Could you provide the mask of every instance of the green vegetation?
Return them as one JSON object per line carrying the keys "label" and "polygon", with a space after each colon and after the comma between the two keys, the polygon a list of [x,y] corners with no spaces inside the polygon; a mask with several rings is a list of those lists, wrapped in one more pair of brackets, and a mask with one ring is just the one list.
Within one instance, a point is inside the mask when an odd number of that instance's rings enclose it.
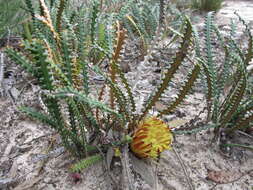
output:
{"label": "green vegetation", "polygon": [[[38,110],[28,107],[21,107],[21,111],[54,128],[62,136],[62,142],[66,148],[76,156],[81,158],[99,150],[106,152],[109,147],[120,147],[130,141],[123,141],[127,137],[136,129],[138,123],[146,117],[155,104],[161,97],[186,57],[188,49],[193,46],[192,41],[193,37],[192,26],[188,18],[184,18],[183,27],[183,31],[179,48],[173,61],[170,67],[165,73],[161,83],[154,94],[150,95],[149,99],[143,107],[142,113],[136,113],[136,104],[132,90],[120,66],[120,57],[127,34],[127,30],[123,26],[117,19],[126,18],[129,14],[123,15],[122,11],[114,15],[106,14],[107,18],[101,10],[101,5],[99,1],[92,1],[89,5],[89,12],[85,9],[80,10],[85,14],[76,14],[75,10],[68,10],[67,1],[64,0],[52,2],[50,10],[45,1],[40,0],[40,11],[34,11],[36,10],[33,6],[30,1],[26,1],[27,8],[31,15],[31,19],[30,23],[32,30],[28,31],[29,35],[22,43],[23,48],[21,53],[7,47],[6,52],[11,59],[36,78],[41,88],[41,101],[43,106],[43,110]],[[196,64],[193,69],[189,72],[189,76],[174,102],[171,103],[167,110],[162,111],[159,115],[167,114],[173,111],[183,100],[192,88],[200,72],[200,65]],[[92,72],[103,79],[104,83],[98,91],[97,98],[91,93],[92,87],[89,83],[92,79],[88,73]],[[109,72],[104,72],[99,66],[105,59],[109,64]],[[109,94],[109,101],[103,101],[104,94]],[[146,28],[140,27],[141,34],[145,35]],[[136,26],[141,26],[142,20],[136,20]],[[114,138],[109,138],[108,134],[112,134]],[[110,141],[105,143],[105,138]],[[96,141],[96,147],[92,145]],[[83,20],[86,20],[85,27]],[[34,14],[40,12],[40,14]]]}
{"label": "green vegetation", "polygon": [[14,35],[20,32],[22,24],[21,24],[25,19],[25,11],[21,8],[25,6],[24,5],[23,0],[0,0],[0,10],[1,8],[0,17],[0,39],[7,35]]}
{"label": "green vegetation", "polygon": [[[39,7],[35,6],[31,0],[26,0],[25,3],[29,18],[26,23],[22,43],[22,52],[9,47],[4,50],[10,58],[34,77],[41,88],[41,110],[23,106],[20,110],[30,116],[52,127],[60,134],[63,144],[70,153],[79,158],[86,158],[72,167],[72,171],[79,171],[103,159],[101,155],[107,152],[112,147],[120,150],[131,141],[131,137],[139,122],[148,116],[154,106],[161,98],[184,62],[191,61],[192,67],[187,69],[188,75],[182,84],[176,98],[163,110],[159,110],[158,117],[173,113],[183,102],[187,95],[191,93],[196,82],[201,76],[206,82],[204,89],[206,93],[207,121],[205,125],[184,127],[175,131],[175,134],[194,133],[210,128],[214,128],[215,139],[219,137],[222,130],[226,135],[231,135],[238,130],[246,131],[253,123],[252,73],[248,72],[247,68],[253,56],[253,40],[249,27],[243,19],[239,18],[245,29],[248,39],[248,46],[245,50],[237,44],[234,38],[236,30],[235,23],[231,23],[231,32],[228,38],[223,37],[217,26],[214,24],[213,13],[208,13],[205,24],[203,48],[197,31],[188,17],[184,16],[177,10],[165,6],[163,1],[127,1],[103,1],[95,0],[73,7],[69,0],[39,0]],[[137,103],[131,86],[120,65],[127,38],[140,38],[142,42],[141,48],[145,55],[152,55],[154,49],[158,47],[159,39],[169,33],[173,35],[168,45],[175,45],[176,52],[174,57],[163,74],[161,81],[154,92],[142,106],[142,110],[137,112]],[[222,1],[194,1],[200,10],[217,10],[221,5]],[[95,77],[101,78],[104,84],[95,86],[91,84]],[[221,54],[215,50],[214,43],[218,45],[224,56],[222,61],[217,59]],[[169,19],[173,27],[166,27],[166,23]],[[4,26],[2,31],[7,31]]]}
{"label": "green vegetation", "polygon": [[[245,21],[238,15],[240,21],[245,27],[245,32],[248,37],[248,47],[244,51],[234,40],[236,30],[235,23],[231,21],[231,31],[229,36],[226,40],[219,31],[213,20],[213,13],[209,13],[206,18],[205,27],[205,45],[202,51],[201,51],[200,47],[196,46],[196,55],[198,56],[200,64],[202,64],[207,84],[207,91],[206,95],[207,101],[208,113],[207,120],[212,122],[215,127],[215,139],[219,136],[221,131],[228,135],[230,135],[237,130],[245,130],[252,125],[253,117],[253,112],[252,79],[252,73],[249,73],[246,69],[253,57],[252,35]],[[220,65],[217,64],[215,55],[218,53],[213,46],[213,42],[218,42],[220,49],[224,49],[224,57]],[[195,36],[197,41],[199,41],[197,33]]]}
{"label": "green vegetation", "polygon": [[220,9],[222,5],[223,1],[224,0],[192,0],[192,2],[191,3],[193,8],[196,9],[204,11],[216,11]]}

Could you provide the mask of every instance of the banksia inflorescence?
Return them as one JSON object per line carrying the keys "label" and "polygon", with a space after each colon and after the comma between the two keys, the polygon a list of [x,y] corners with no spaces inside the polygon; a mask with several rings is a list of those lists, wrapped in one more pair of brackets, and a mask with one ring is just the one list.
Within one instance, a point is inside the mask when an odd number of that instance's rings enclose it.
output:
{"label": "banksia inflorescence", "polygon": [[144,120],[140,122],[133,136],[133,140],[131,143],[131,149],[135,154],[137,156],[141,158],[157,158],[162,151],[163,153],[163,151],[171,148],[171,144],[173,139],[173,136],[169,128],[166,123],[159,119],[155,117],[149,117],[144,119]]}

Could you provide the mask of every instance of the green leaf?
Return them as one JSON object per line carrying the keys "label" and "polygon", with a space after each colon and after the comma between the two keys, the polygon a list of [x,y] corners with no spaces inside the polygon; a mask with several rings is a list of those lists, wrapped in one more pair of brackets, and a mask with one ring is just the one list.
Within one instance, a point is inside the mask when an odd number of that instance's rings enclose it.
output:
{"label": "green leaf", "polygon": [[111,109],[106,105],[99,101],[93,99],[89,97],[85,94],[70,87],[65,87],[67,88],[58,89],[53,95],[53,97],[60,98],[74,97],[79,101],[86,103],[92,107],[90,108],[98,108],[102,110],[103,111],[113,114],[118,117],[121,118],[122,116],[115,111]]}
{"label": "green leaf", "polygon": [[186,27],[180,49],[179,50],[176,54],[176,56],[171,66],[165,74],[165,77],[162,79],[162,83],[161,84],[157,89],[155,93],[150,99],[144,109],[141,115],[140,116],[139,121],[143,119],[151,108],[152,108],[155,104],[160,98],[163,93],[167,88],[169,83],[174,76],[174,75],[183,61],[186,56],[187,52],[188,51],[191,44],[192,32],[192,26],[189,20],[189,19],[186,18]]}
{"label": "green leaf", "polygon": [[99,162],[103,160],[103,156],[99,154],[97,154],[86,158],[82,160],[81,160],[73,165],[70,170],[73,172],[79,172]]}
{"label": "green leaf", "polygon": [[189,76],[185,83],[181,89],[175,101],[165,110],[159,113],[159,116],[170,113],[180,104],[181,104],[186,96],[192,88],[200,72],[200,66],[197,64],[189,75]]}

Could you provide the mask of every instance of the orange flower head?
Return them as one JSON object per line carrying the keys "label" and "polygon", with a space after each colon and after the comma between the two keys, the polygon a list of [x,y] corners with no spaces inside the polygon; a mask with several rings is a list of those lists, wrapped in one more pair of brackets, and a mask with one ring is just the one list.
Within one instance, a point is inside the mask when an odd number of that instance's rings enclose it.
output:
{"label": "orange flower head", "polygon": [[173,138],[173,136],[169,128],[166,124],[166,123],[159,119],[155,117],[149,117],[140,122],[133,136],[133,139],[130,146],[132,151],[139,157],[142,158],[157,158],[159,154],[165,150],[170,149]]}

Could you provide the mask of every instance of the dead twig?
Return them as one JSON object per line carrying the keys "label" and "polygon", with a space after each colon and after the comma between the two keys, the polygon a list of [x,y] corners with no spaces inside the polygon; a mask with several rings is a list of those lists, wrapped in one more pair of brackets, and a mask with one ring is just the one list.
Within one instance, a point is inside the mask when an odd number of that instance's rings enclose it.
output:
{"label": "dead twig", "polygon": [[236,132],[247,137],[253,139],[253,136],[246,133],[242,131],[239,130]]}
{"label": "dead twig", "polygon": [[4,74],[4,55],[1,51],[0,56],[0,94],[4,93],[2,92],[3,88],[3,84]]}
{"label": "dead twig", "polygon": [[172,148],[172,149],[176,155],[177,159],[178,159],[181,166],[183,170],[185,176],[187,180],[188,186],[189,184],[189,189],[192,190],[194,190],[194,187],[192,183],[188,173],[186,169],[186,167],[182,159],[181,158],[181,157],[177,151],[175,147]]}
{"label": "dead twig", "polygon": [[[56,140],[54,137],[50,139],[50,143],[45,151],[46,154],[50,153],[49,152],[52,148],[56,141]],[[40,165],[37,171],[38,171],[37,176],[41,173],[46,163],[47,162],[49,157],[45,158],[47,159],[41,161]]]}

